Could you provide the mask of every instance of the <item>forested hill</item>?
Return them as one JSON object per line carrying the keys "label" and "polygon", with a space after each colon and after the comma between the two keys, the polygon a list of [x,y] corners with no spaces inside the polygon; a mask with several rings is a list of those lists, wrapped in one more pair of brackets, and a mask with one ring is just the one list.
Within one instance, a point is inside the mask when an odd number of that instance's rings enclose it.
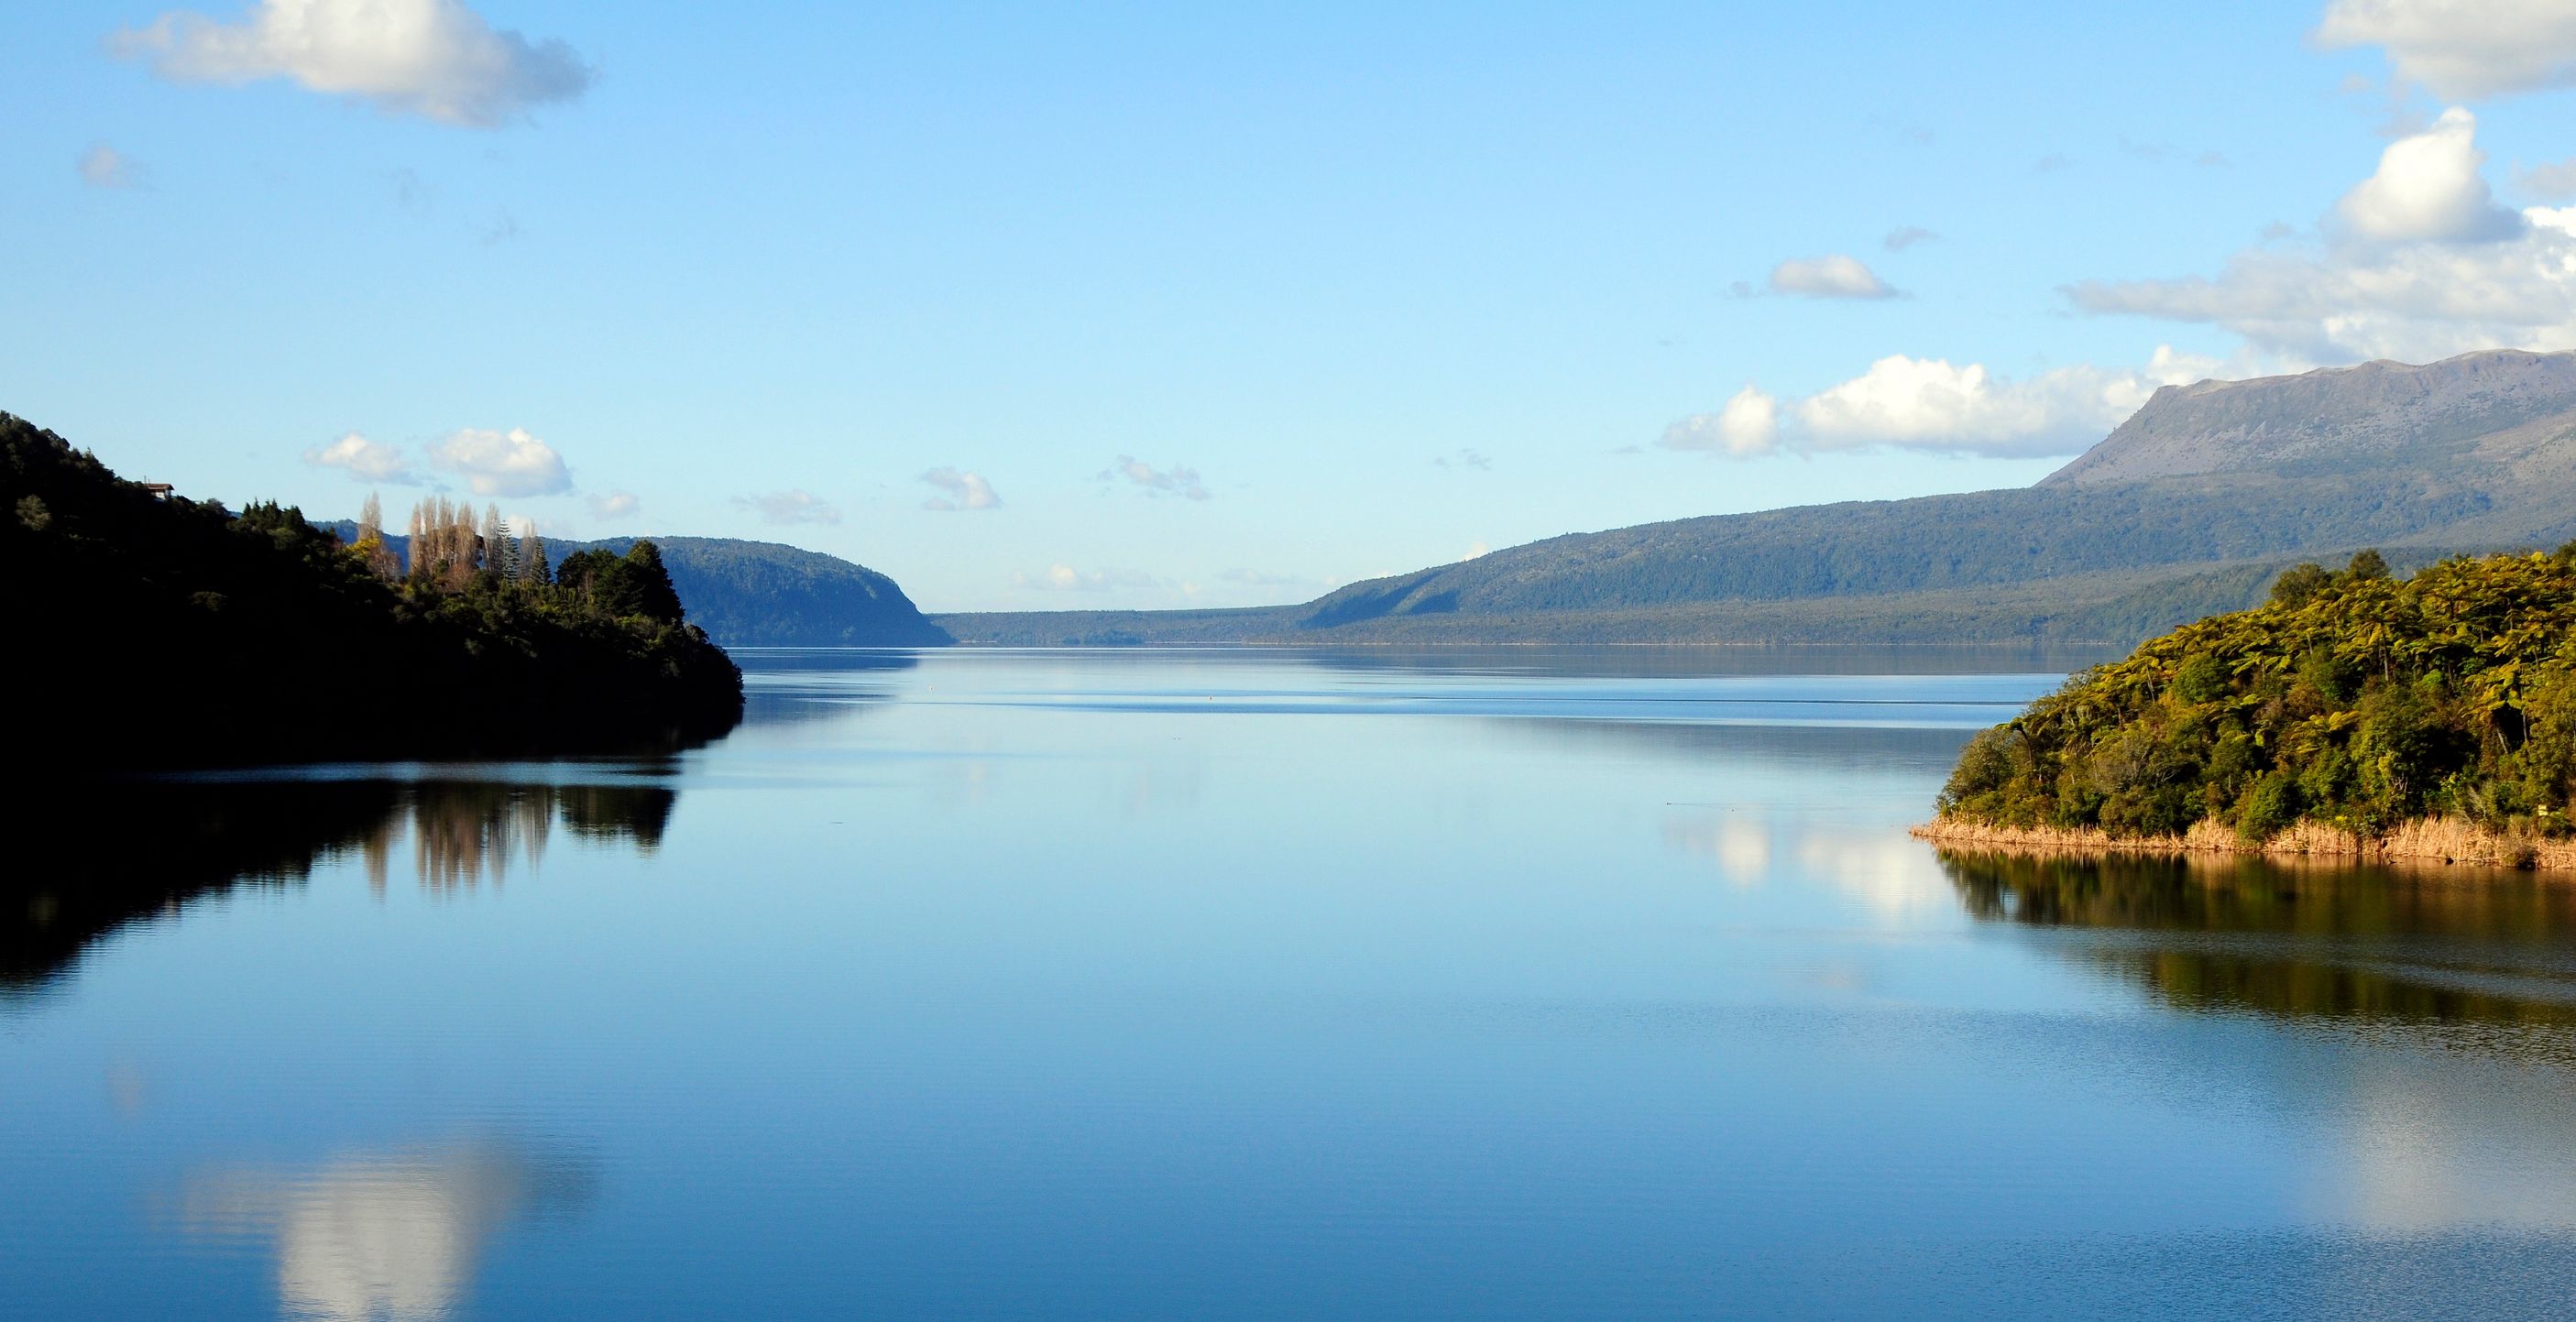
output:
{"label": "forested hill", "polygon": [[[766,646],[943,646],[954,640],[924,616],[891,577],[830,555],[781,544],[729,539],[655,536],[677,592],[695,620],[722,644]],[[569,545],[571,550],[594,547],[622,554],[638,539],[617,538]]]}
{"label": "forested hill", "polygon": [[[665,566],[689,616],[720,644],[735,646],[943,646],[954,640],[922,614],[891,577],[830,555],[781,544],[734,539],[655,536]],[[594,548],[623,555],[639,538],[625,537],[586,542],[548,541],[548,558],[558,564],[565,556]],[[355,541],[356,524],[345,520],[334,526],[344,540]],[[397,556],[409,557],[404,537],[384,539]]]}
{"label": "forested hill", "polygon": [[123,480],[55,435],[0,413],[0,614],[12,627],[7,659],[13,737],[54,771],[493,754],[669,750],[721,734],[740,718],[741,675],[722,651],[686,621],[652,550],[583,560],[564,585],[498,572],[463,528],[449,535],[461,553],[402,577],[375,547],[345,545],[292,510],[262,503],[234,512]]}
{"label": "forested hill", "polygon": [[2048,482],[2029,488],[1706,517],[1548,539],[1448,565],[1351,585],[1305,605],[1216,617],[1207,612],[1092,614],[1065,631],[1038,615],[940,617],[965,642],[1044,642],[1057,632],[1148,641],[1213,638],[1230,630],[1284,642],[1998,642],[2018,640],[2127,644],[2186,620],[2255,604],[2273,573],[2299,560],[2381,545],[2399,563],[2423,563],[2445,552],[2555,545],[2576,535],[2576,356],[2488,353],[2416,369],[2394,364],[2160,391],[2136,417]]}
{"label": "forested hill", "polygon": [[2445,560],[2400,581],[2369,551],[2338,573],[2307,564],[2283,576],[2265,607],[2197,622],[2147,643],[2128,659],[2081,675],[2013,721],[1976,737],[1941,795],[1939,833],[2020,832],[2047,844],[2095,833],[2113,840],[2197,836],[2279,847],[2288,832],[2340,852],[2422,831],[2428,818],[2451,822],[2445,856],[2483,855],[2502,862],[2576,861],[2567,819],[2576,785],[2576,544],[2555,553]]}

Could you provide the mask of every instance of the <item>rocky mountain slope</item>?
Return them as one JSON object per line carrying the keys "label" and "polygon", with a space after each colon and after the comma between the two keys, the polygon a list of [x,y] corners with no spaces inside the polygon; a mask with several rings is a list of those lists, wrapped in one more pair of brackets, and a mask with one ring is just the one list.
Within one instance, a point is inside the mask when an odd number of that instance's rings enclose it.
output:
{"label": "rocky mountain slope", "polygon": [[2407,467],[2428,468],[2452,463],[2495,464],[2554,457],[2563,473],[2569,458],[2567,436],[2576,429],[2576,355],[2489,350],[2419,367],[2384,361],[2290,376],[2166,387],[2101,443],[2041,482],[2040,487],[2117,484],[2180,475],[2257,470],[2285,474]]}

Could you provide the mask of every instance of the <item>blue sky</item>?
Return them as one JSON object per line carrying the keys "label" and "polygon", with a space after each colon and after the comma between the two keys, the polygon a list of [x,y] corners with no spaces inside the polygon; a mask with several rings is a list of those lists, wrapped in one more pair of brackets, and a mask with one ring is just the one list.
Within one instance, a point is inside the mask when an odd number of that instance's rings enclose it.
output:
{"label": "blue sky", "polygon": [[1,403],[127,471],[231,502],[274,496],[337,517],[377,488],[391,509],[442,486],[577,536],[658,532],[782,539],[883,568],[929,609],[1252,605],[1554,534],[1700,514],[2028,483],[2098,436],[2158,383],[2502,346],[2576,349],[2576,134],[2576,1],[2477,6],[2458,0],[2138,6],[1307,6],[892,7],[424,0],[219,0],[171,11],[149,2],[16,6],[0,24]]}

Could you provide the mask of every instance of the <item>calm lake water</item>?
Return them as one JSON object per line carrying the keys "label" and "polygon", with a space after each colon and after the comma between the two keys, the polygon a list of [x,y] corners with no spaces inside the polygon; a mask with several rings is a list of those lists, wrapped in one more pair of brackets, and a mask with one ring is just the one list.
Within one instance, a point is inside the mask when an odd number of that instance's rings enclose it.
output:
{"label": "calm lake water", "polygon": [[2576,886],[2498,877],[1949,860],[1909,838],[1961,742],[2058,680],[1855,653],[1517,652],[1420,658],[1249,652],[778,652],[744,654],[754,693],[746,726],[718,745],[663,761],[327,768],[131,788],[15,826],[0,979],[0,1315],[12,1318],[800,1318],[2565,1317],[2576,1294]]}

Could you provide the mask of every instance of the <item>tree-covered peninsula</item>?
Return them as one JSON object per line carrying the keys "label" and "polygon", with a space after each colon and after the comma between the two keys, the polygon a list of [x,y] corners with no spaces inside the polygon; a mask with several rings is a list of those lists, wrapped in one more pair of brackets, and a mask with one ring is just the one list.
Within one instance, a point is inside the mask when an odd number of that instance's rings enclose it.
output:
{"label": "tree-covered peninsula", "polygon": [[0,413],[0,610],[8,621],[12,735],[38,762],[68,770],[240,765],[286,761],[669,750],[718,735],[740,719],[742,678],[730,658],[687,621],[652,545],[575,557],[553,575],[531,529],[433,502],[415,514],[408,564],[372,535],[348,546],[289,508],[257,503],[237,513],[119,477],[54,434]]}
{"label": "tree-covered peninsula", "polygon": [[2568,815],[2576,778],[2576,544],[2555,553],[2448,559],[2396,580],[2372,551],[2337,572],[2309,563],[2282,574],[2265,606],[2196,622],[2149,641],[2127,659],[2080,674],[2014,720],[1975,737],[1938,798],[1939,819],[1921,833],[1938,841],[1995,845],[2240,849],[2576,867]]}

